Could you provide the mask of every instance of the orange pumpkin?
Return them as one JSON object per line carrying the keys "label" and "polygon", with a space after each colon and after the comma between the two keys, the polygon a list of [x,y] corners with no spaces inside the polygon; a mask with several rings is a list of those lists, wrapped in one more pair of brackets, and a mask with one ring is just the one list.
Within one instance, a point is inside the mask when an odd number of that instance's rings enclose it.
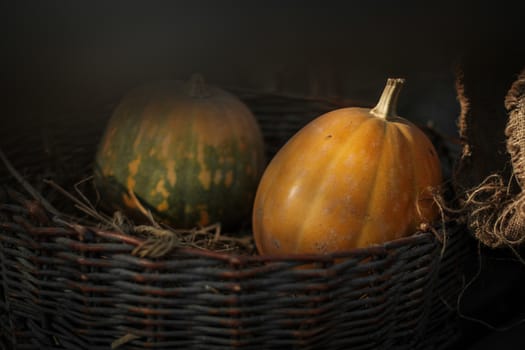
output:
{"label": "orange pumpkin", "polygon": [[372,109],[351,107],[331,111],[313,120],[290,139],[279,151],[266,169],[257,190],[252,216],[254,237],[259,254],[328,253],[362,247],[395,239],[415,232],[421,223],[428,223],[436,218],[438,211],[433,199],[433,192],[440,186],[442,179],[440,160],[431,142],[419,128],[410,122],[396,115],[397,99],[404,79],[388,79],[385,89],[376,107]]}

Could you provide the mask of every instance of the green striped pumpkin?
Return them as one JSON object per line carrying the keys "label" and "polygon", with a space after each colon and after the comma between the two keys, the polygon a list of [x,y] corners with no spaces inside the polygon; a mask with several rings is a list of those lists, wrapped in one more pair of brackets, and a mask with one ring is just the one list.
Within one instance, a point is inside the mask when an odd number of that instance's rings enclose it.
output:
{"label": "green striped pumpkin", "polygon": [[124,97],[112,114],[98,148],[95,163],[95,184],[105,203],[114,209],[123,211],[133,218],[145,217],[145,210],[150,211],[156,219],[180,228],[190,228],[219,222],[225,227],[238,227],[249,219],[255,191],[264,166],[264,145],[262,135],[256,120],[248,108],[235,96],[221,89],[204,84],[202,77],[194,75],[189,82],[175,81],[159,81],[140,87]]}

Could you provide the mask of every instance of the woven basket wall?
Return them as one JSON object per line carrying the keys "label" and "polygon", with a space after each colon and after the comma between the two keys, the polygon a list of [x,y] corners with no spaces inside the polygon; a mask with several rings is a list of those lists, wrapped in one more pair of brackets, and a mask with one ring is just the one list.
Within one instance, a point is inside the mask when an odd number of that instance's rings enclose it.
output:
{"label": "woven basket wall", "polygon": [[[2,184],[0,188],[0,349],[11,349],[200,349],[445,349],[458,338],[458,330],[454,305],[461,286],[462,262],[466,252],[466,235],[462,227],[453,222],[437,230],[441,237],[425,232],[379,246],[356,250],[345,254],[285,257],[277,259],[185,248],[180,248],[161,259],[138,258],[130,253],[141,242],[140,238],[79,224],[72,219],[67,222],[55,220],[22,189],[0,165]],[[83,177],[89,169],[96,145],[109,112],[97,116],[74,116],[53,121],[34,121],[33,127],[14,130],[7,127],[0,134],[3,151],[24,177],[52,202],[61,207],[72,205],[40,181],[47,174],[63,174],[55,181],[70,185]],[[329,103],[285,97],[252,95],[244,99],[256,115],[263,130],[270,157],[296,131],[314,117],[337,106]]]}

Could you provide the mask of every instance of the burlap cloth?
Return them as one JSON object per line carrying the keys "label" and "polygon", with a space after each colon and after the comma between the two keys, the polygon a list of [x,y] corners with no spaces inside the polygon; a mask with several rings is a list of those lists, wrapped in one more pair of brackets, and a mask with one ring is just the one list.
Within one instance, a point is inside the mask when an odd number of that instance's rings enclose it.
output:
{"label": "burlap cloth", "polygon": [[490,66],[482,64],[461,67],[458,71],[456,85],[461,111],[458,126],[463,148],[455,173],[454,182],[459,198],[459,207],[475,237],[484,244],[492,248],[503,247],[517,247],[525,241],[525,66],[520,62],[521,73],[515,70],[516,64]]}

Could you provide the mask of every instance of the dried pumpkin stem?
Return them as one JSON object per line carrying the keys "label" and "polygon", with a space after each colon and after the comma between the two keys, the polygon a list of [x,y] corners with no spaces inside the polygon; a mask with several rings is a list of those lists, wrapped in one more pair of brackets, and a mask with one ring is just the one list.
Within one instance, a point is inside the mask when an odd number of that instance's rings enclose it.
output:
{"label": "dried pumpkin stem", "polygon": [[380,118],[386,119],[386,120],[397,117],[397,103],[398,97],[405,80],[401,78],[389,78],[384,89],[379,101],[375,107],[371,111],[372,114]]}

